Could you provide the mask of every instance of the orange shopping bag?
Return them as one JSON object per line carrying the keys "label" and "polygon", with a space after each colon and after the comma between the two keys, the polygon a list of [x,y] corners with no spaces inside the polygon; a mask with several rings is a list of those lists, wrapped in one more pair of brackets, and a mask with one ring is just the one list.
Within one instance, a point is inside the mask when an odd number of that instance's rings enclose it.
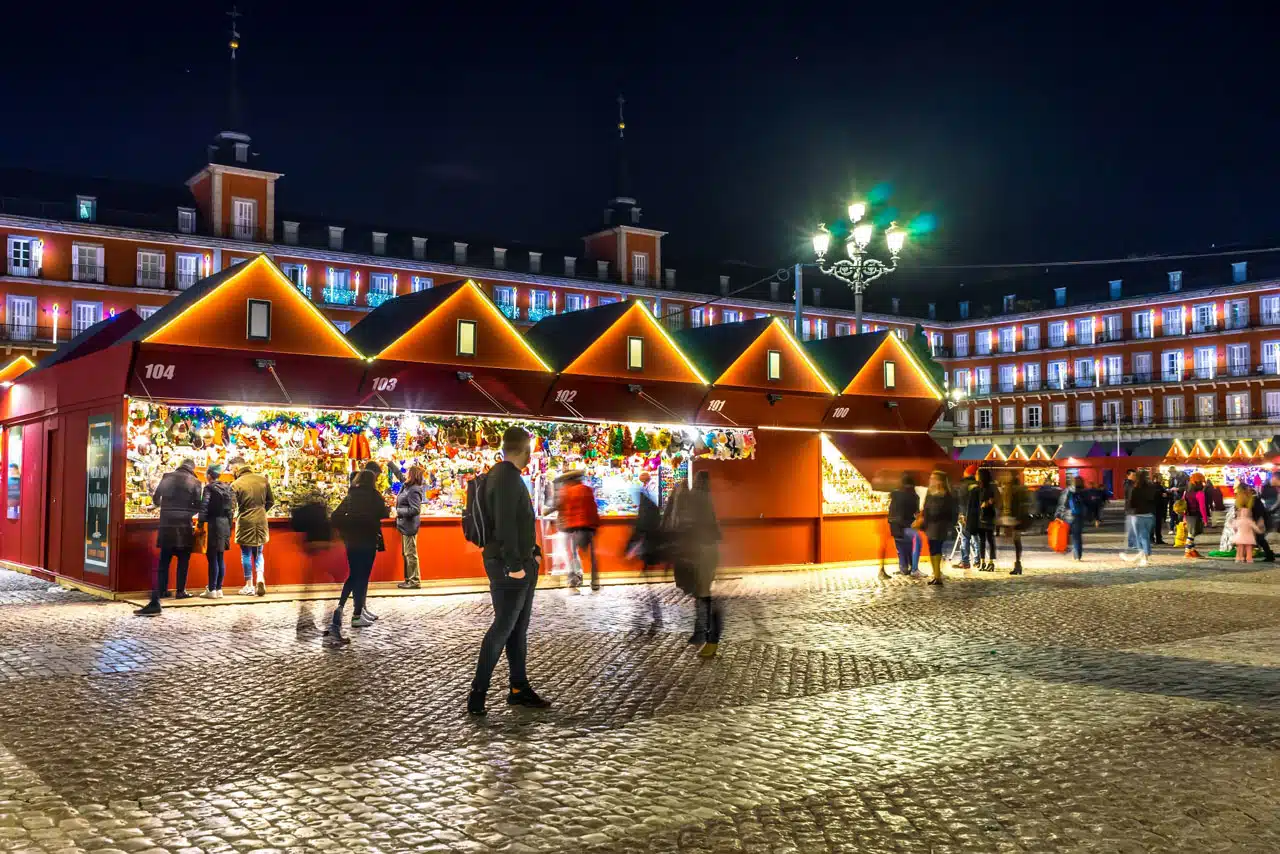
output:
{"label": "orange shopping bag", "polygon": [[1048,526],[1047,532],[1049,545],[1052,550],[1059,553],[1065,553],[1068,547],[1069,531],[1069,527],[1066,522],[1060,519],[1054,519]]}

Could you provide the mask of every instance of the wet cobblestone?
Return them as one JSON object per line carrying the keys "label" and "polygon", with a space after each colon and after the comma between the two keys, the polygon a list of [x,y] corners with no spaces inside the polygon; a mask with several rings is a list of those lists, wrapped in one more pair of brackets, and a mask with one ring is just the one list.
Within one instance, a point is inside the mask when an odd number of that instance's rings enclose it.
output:
{"label": "wet cobblestone", "polygon": [[1038,552],[1024,578],[957,573],[942,591],[903,578],[880,583],[869,570],[830,569],[748,576],[723,582],[729,625],[719,660],[700,662],[685,642],[692,609],[669,587],[659,591],[664,628],[648,626],[650,588],[615,587],[593,596],[543,591],[535,607],[530,676],[557,705],[546,712],[516,711],[492,701],[490,718],[477,723],[460,714],[477,642],[488,622],[488,605],[480,595],[375,599],[382,620],[341,651],[327,650],[297,623],[324,619],[326,603],[172,609],[158,620],[136,620],[126,605],[100,602],[0,571],[0,851],[175,852],[456,852],[1161,851],[1280,851],[1280,571],[1164,558],[1146,570],[1114,565],[1098,554],[1080,566]]}

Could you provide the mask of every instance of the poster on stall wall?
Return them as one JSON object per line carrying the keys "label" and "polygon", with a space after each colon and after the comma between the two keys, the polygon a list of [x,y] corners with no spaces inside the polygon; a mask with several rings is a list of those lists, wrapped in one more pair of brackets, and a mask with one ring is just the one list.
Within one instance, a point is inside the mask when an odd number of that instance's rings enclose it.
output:
{"label": "poster on stall wall", "polygon": [[109,414],[89,418],[88,441],[85,541],[85,570],[106,573],[108,569],[108,546],[111,464],[112,418]]}
{"label": "poster on stall wall", "polygon": [[23,447],[23,426],[10,427],[8,434],[8,457],[6,518],[12,520],[19,519],[21,503],[21,474]]}

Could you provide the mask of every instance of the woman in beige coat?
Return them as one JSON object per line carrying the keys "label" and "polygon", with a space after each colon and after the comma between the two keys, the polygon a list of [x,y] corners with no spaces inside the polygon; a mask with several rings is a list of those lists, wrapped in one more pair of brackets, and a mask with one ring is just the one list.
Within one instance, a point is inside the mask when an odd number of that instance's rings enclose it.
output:
{"label": "woman in beige coat", "polygon": [[237,476],[232,485],[236,510],[236,527],[235,540],[240,548],[245,584],[239,595],[266,595],[263,549],[269,538],[268,519],[267,513],[273,506],[274,502],[269,481],[262,475],[257,473],[242,459],[232,460],[231,464]]}

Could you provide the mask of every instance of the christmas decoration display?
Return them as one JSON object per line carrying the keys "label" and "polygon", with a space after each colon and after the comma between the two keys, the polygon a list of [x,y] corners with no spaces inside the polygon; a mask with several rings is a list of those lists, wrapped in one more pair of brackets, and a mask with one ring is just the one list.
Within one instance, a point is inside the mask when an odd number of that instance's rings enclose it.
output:
{"label": "christmas decoration display", "polygon": [[823,515],[866,514],[887,513],[890,500],[889,493],[874,490],[871,484],[824,435],[822,442],[822,475]]}
{"label": "christmas decoration display", "polygon": [[[569,423],[327,410],[288,410],[251,407],[200,407],[172,406],[135,399],[130,402],[127,436],[126,517],[151,519],[159,515],[150,498],[161,477],[189,456],[202,480],[206,467],[239,458],[269,479],[276,502],[271,515],[286,518],[297,501],[317,494],[333,508],[346,494],[351,474],[375,459],[384,470],[377,484],[390,501],[399,488],[398,478],[388,477],[392,466],[404,474],[412,464],[422,466],[426,477],[425,516],[461,516],[468,481],[501,460],[501,435],[515,423],[534,436],[534,456],[527,471],[530,489],[540,513],[552,496],[554,480],[565,471],[581,469],[596,492],[602,515],[634,514],[643,472],[658,481],[657,494],[665,496],[679,479],[688,479],[688,461],[697,433],[690,429],[639,425]],[[228,468],[223,477],[231,480],[236,474]],[[747,447],[739,437],[733,447]]]}
{"label": "christmas decoration display", "polygon": [[715,429],[707,432],[700,437],[697,445],[698,457],[703,459],[732,460],[754,459],[756,443],[754,433],[751,429]]}

